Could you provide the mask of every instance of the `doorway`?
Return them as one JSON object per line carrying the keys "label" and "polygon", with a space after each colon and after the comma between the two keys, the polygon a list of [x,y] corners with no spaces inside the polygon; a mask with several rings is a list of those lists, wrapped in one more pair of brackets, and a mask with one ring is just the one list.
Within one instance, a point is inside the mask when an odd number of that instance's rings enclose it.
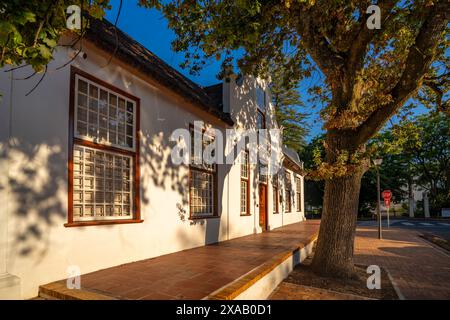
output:
{"label": "doorway", "polygon": [[267,185],[260,182],[259,187],[259,223],[264,232],[265,230],[266,232],[268,223],[267,222]]}

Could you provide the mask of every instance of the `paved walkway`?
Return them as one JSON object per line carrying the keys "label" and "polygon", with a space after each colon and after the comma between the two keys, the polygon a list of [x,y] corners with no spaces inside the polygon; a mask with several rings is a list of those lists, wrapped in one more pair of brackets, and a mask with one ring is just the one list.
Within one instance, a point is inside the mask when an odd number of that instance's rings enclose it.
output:
{"label": "paved walkway", "polygon": [[[94,298],[88,293],[94,293],[118,299],[201,299],[235,280],[279,254],[290,250],[302,244],[307,244],[318,231],[319,227],[319,221],[315,220],[297,223],[260,234],[247,236],[219,243],[214,245],[210,245],[110,268],[87,274],[81,276],[81,286],[88,299]],[[57,282],[44,286],[50,290],[57,290]]]}
{"label": "paved walkway", "polygon": [[383,240],[378,240],[377,235],[377,229],[373,227],[359,227],[357,233],[355,245],[355,263],[367,265],[375,264],[383,267],[388,270],[402,293],[406,299],[450,299],[450,255],[446,253],[441,249],[437,249],[427,242],[419,237],[417,231],[408,230],[397,228],[383,229]]}
{"label": "paved walkway", "polygon": [[[355,263],[365,265],[378,265],[388,270],[396,285],[405,299],[450,299],[450,255],[441,249],[436,248],[418,236],[421,232],[399,228],[383,229],[383,240],[378,240],[377,227],[361,226],[357,229],[355,241]],[[269,299],[292,300],[351,300],[361,298],[350,295],[345,295],[321,289],[308,287],[283,281],[277,288]]]}

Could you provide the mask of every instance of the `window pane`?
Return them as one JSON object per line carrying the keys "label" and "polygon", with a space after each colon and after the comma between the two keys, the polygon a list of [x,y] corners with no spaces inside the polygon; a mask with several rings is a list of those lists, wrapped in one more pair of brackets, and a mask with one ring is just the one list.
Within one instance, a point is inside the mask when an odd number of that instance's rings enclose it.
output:
{"label": "window pane", "polygon": [[88,86],[86,82],[80,79],[78,81],[78,91],[83,93],[87,95],[88,91],[87,93],[87,86]]}
{"label": "window pane", "polygon": [[248,214],[247,209],[247,201],[248,193],[247,195],[248,187],[248,181],[241,180],[241,203],[240,205],[241,209],[241,213],[246,214]]}
{"label": "window pane", "polygon": [[267,166],[260,163],[259,164],[259,181],[265,183],[267,183],[267,178],[268,180],[267,173],[268,169]]}
{"label": "window pane", "polygon": [[278,212],[278,189],[275,187],[273,187],[273,212]]}
{"label": "window pane", "polygon": [[249,156],[248,152],[243,152],[241,155],[241,177],[244,178],[248,178],[249,164]]}
{"label": "window pane", "polygon": [[300,178],[296,177],[296,197],[297,211],[301,211],[301,180]]}
{"label": "window pane", "polygon": [[75,106],[76,121],[75,126],[75,133],[78,137],[99,143],[129,149],[133,149],[135,145],[134,141],[135,133],[134,115],[135,109],[135,103],[114,93],[108,89],[91,83],[90,81],[78,79],[78,83],[77,102]]}
{"label": "window pane", "polygon": [[191,170],[190,181],[190,211],[192,217],[196,217],[209,216],[214,215],[214,175],[211,173]]}
{"label": "window pane", "polygon": [[263,89],[259,86],[257,86],[256,93],[256,101],[258,108],[264,111],[265,111],[266,105],[265,97],[265,93]]}
{"label": "window pane", "polygon": [[74,190],[73,194],[74,204],[74,220],[79,221],[105,219],[117,219],[132,218],[132,207],[131,202],[133,190],[132,189],[133,179],[132,170],[132,158],[127,156],[107,151],[103,151],[78,145],[74,145],[74,169],[73,186]]}
{"label": "window pane", "polygon": [[[195,167],[207,170],[212,172],[216,171],[216,165],[214,164],[208,164],[204,161],[203,157],[203,153],[205,149],[206,146],[212,144],[214,141],[214,137],[210,137],[203,134],[199,135],[201,136],[201,141],[197,142],[199,145],[201,142],[200,154],[196,154],[195,145],[195,137],[194,128],[190,128],[191,141],[191,145],[190,160],[191,166],[195,166]],[[214,154],[211,155],[214,156]]]}
{"label": "window pane", "polygon": [[264,116],[259,110],[257,113],[257,129],[265,129],[265,121]]}
{"label": "window pane", "polygon": [[290,190],[286,190],[285,193],[285,202],[286,212],[291,212],[291,199]]}

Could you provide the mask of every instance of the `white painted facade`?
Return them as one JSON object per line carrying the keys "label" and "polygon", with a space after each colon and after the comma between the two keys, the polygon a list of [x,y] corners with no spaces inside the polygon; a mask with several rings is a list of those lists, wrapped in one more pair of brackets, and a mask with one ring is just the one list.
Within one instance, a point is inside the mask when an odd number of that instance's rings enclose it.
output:
{"label": "white painted facade", "polygon": [[[25,77],[31,73],[28,67],[9,72],[0,72],[0,152],[0,298],[32,298],[38,294],[38,286],[68,277],[67,268],[74,265],[79,267],[82,274],[130,262],[154,257],[250,234],[262,232],[259,222],[258,199],[258,175],[256,166],[251,165],[250,216],[240,216],[240,164],[218,166],[218,218],[189,220],[189,205],[188,166],[174,166],[169,159],[173,143],[168,140],[174,129],[187,128],[196,120],[201,120],[224,133],[227,127],[224,123],[125,63],[115,59],[107,66],[108,54],[87,42],[83,45],[87,59],[77,58],[70,64],[140,99],[140,191],[141,223],[67,227],[68,189],[68,154],[70,75],[70,66],[56,71],[56,67],[70,60],[70,49],[61,48],[55,55],[55,59],[48,67],[48,73],[37,89],[28,96],[24,95],[36,84],[37,76],[30,80],[11,80]],[[240,87],[233,78],[224,85],[224,103],[238,127],[255,126],[255,80],[248,77]],[[284,213],[284,205],[280,202],[278,215],[273,212],[271,178],[267,187],[268,230],[304,220],[304,211],[297,211],[297,204],[293,200],[291,213]],[[275,126],[273,108],[270,104],[267,114],[267,129]],[[292,176],[292,184],[295,191],[295,180]]]}

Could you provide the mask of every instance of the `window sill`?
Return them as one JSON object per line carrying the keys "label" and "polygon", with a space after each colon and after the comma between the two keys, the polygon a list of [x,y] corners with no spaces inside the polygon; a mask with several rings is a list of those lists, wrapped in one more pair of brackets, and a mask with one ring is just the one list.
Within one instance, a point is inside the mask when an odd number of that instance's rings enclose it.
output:
{"label": "window sill", "polygon": [[251,216],[251,214],[242,214],[241,212],[240,216]]}
{"label": "window sill", "polygon": [[220,218],[220,216],[214,215],[215,216],[211,216],[195,217],[189,217],[189,220],[196,220],[207,219]]}
{"label": "window sill", "polygon": [[122,224],[141,223],[145,220],[127,219],[125,220],[107,220],[101,221],[103,220],[91,221],[83,221],[67,223],[64,224],[65,227],[79,227],[90,226],[105,225]]}

